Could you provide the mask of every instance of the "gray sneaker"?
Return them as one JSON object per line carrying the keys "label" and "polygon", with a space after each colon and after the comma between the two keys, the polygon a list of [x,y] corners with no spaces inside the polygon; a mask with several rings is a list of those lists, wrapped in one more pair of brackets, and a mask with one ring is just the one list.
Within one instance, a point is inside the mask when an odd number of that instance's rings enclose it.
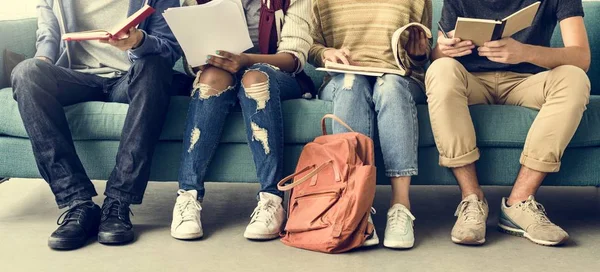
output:
{"label": "gray sneaker", "polygon": [[462,200],[457,209],[455,214],[458,218],[452,230],[451,237],[453,242],[458,244],[473,245],[480,245],[485,243],[486,229],[486,223],[489,211],[487,202],[485,199],[482,201],[478,199],[477,195],[473,194]]}
{"label": "gray sneaker", "polygon": [[569,237],[568,233],[561,228],[550,221],[547,216],[544,207],[536,201],[534,197],[530,196],[527,201],[508,207],[506,203],[507,199],[503,198],[501,206],[501,211],[498,226],[500,231],[505,233],[527,238],[531,241],[538,244],[548,246],[553,246],[562,244],[567,241]]}

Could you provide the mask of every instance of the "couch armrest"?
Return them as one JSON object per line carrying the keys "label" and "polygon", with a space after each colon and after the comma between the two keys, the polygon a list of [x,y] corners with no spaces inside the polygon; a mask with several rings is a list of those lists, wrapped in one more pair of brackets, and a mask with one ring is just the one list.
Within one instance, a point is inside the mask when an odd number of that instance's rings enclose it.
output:
{"label": "couch armrest", "polygon": [[0,88],[8,87],[9,78],[4,78],[4,74],[3,53],[5,49],[7,49],[17,53],[22,54],[28,57],[33,57],[35,53],[35,44],[37,24],[36,18],[26,18],[28,19],[10,20],[0,20]]}

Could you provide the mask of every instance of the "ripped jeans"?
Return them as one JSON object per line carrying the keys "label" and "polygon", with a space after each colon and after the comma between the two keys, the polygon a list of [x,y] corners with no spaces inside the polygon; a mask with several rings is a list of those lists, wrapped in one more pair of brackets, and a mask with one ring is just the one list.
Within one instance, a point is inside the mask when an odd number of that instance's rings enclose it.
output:
{"label": "ripped jeans", "polygon": [[[290,74],[266,64],[256,64],[237,74],[233,86],[220,93],[209,90],[196,89],[192,92],[192,96],[187,117],[179,178],[179,188],[185,190],[198,190],[198,200],[203,199],[205,193],[204,180],[207,169],[218,146],[227,116],[239,100],[246,126],[246,134],[256,167],[258,179],[261,185],[260,191],[283,196],[276,186],[277,182],[283,178],[283,158],[284,146],[281,101],[290,99],[301,98],[303,93],[295,78]],[[253,70],[262,72],[269,79],[264,83],[254,84],[248,88],[244,87],[241,80],[246,73]]]}
{"label": "ripped jeans", "polygon": [[[425,95],[421,86],[412,78],[388,74],[378,78],[359,75],[345,74],[340,74],[333,77],[323,89],[319,98],[325,100],[333,101],[333,113],[344,121],[356,131],[375,139],[377,129],[385,166],[387,178],[418,175],[418,163],[417,159],[418,145],[418,124],[416,103],[424,103]],[[348,132],[344,127],[334,122],[333,127],[333,133]]]}

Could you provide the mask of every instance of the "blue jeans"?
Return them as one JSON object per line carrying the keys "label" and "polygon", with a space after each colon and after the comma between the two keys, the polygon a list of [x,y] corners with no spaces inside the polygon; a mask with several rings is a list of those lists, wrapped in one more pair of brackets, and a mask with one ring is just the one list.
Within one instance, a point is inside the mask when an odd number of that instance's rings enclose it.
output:
{"label": "blue jeans", "polygon": [[[421,103],[425,101],[425,95],[421,86],[413,78],[387,74],[379,78],[348,74],[339,74],[334,76],[322,90],[320,98],[326,100],[333,101],[333,113],[342,119],[356,131],[375,139],[377,129],[387,176],[392,177],[413,176],[418,174],[418,162],[417,158],[418,146],[418,125],[416,103]],[[333,127],[333,133],[348,132],[344,127],[334,122]]]}
{"label": "blue jeans", "polygon": [[108,180],[105,195],[128,204],[141,204],[143,196],[149,177],[153,153],[161,132],[169,104],[173,70],[167,61],[157,56],[148,56],[134,62],[129,71],[119,78],[106,78],[78,72],[36,59],[30,59],[21,63],[14,69],[11,77],[14,95],[26,130],[29,136],[38,168],[43,178],[49,183],[59,208],[68,207],[74,200],[88,200],[97,194],[77,154],[63,107],[87,101],[105,101],[129,104],[116,159],[116,164]]}
{"label": "blue jeans", "polygon": [[[182,153],[182,161],[179,174],[179,185],[182,190],[198,190],[198,200],[203,199],[205,193],[204,180],[207,169],[218,146],[225,123],[226,117],[239,100],[246,126],[247,139],[255,162],[258,179],[261,185],[261,191],[281,196],[284,195],[277,188],[276,183],[283,178],[283,158],[284,146],[281,101],[302,97],[302,90],[293,76],[269,65],[263,64],[257,64],[238,74],[233,85],[222,93],[208,97],[201,97],[201,93],[198,89],[193,92],[186,123],[184,146]],[[241,83],[241,79],[244,73],[251,70],[263,72],[268,77],[268,100],[256,100],[247,94],[247,90]]]}

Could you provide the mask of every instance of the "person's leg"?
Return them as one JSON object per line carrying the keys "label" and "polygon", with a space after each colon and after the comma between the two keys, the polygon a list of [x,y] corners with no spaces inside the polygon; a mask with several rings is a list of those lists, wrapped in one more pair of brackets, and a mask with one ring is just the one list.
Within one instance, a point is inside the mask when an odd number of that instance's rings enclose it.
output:
{"label": "person's leg", "polygon": [[[339,74],[332,77],[320,94],[320,99],[333,102],[333,114],[345,122],[355,131],[373,138],[375,137],[375,114],[373,102],[373,88],[374,82],[373,78],[360,75],[348,74]],[[349,132],[345,127],[333,121],[332,130],[334,134]]]}
{"label": "person's leg", "polygon": [[[348,124],[354,131],[368,136],[373,139],[375,136],[375,113],[373,101],[373,86],[376,78],[359,75],[347,74],[340,74],[331,78],[327,85],[323,88],[320,94],[320,99],[333,102],[333,114]],[[363,246],[374,246],[379,244],[379,239],[375,230],[372,235],[363,243]],[[349,132],[346,128],[334,121],[332,128],[334,134]],[[373,223],[372,218],[369,216],[369,222]]]}
{"label": "person's leg", "polygon": [[414,244],[414,236],[413,223],[415,219],[410,210],[409,190],[411,177],[418,174],[418,124],[416,103],[425,101],[425,95],[421,86],[414,80],[408,77],[402,77],[395,75],[386,75],[378,79],[374,86],[373,98],[377,120],[380,143],[385,165],[386,175],[391,179],[393,195],[388,216],[384,246],[394,248],[411,248]]}
{"label": "person's leg", "polygon": [[129,107],[126,117],[116,158],[116,164],[108,180],[105,192],[106,197],[103,207],[103,216],[98,237],[99,242],[108,244],[129,242],[133,240],[134,236],[129,216],[129,204],[141,204],[144,192],[148,182],[153,154],[165,120],[171,96],[172,70],[167,60],[157,56],[148,56],[135,61],[126,75],[109,87],[109,100],[113,102],[128,103]]}
{"label": "person's leg", "polygon": [[[531,76],[522,75],[511,73],[507,75],[504,95],[500,98],[502,103],[521,106],[540,110],[529,131],[520,161],[522,165],[514,186],[509,198],[503,200],[501,217],[499,223],[500,229],[513,234],[524,236],[537,243],[545,245],[556,245],[564,243],[568,238],[568,234],[559,227],[550,222],[540,204],[536,202],[534,196],[547,173],[558,172],[560,168],[560,160],[567,146],[578,127],[583,114],[589,101],[590,91],[590,83],[588,77],[582,69],[574,66],[561,66],[554,69]],[[516,83],[511,83],[516,79]]]}
{"label": "person's leg", "polygon": [[18,104],[23,123],[31,141],[34,155],[40,174],[49,184],[59,208],[70,207],[59,227],[51,236],[48,243],[51,248],[62,249],[73,249],[83,246],[89,237],[96,233],[100,218],[99,207],[91,201],[92,197],[97,195],[93,185],[86,173],[82,164],[77,155],[63,107],[86,101],[105,99],[104,86],[105,80],[99,77],[80,73],[53,65],[37,59],[31,59],[23,62],[14,69],[11,77],[13,86],[14,97]]}
{"label": "person's leg", "polygon": [[179,171],[179,188],[177,201],[174,208],[171,229],[172,237],[183,240],[199,238],[203,236],[200,213],[202,209],[201,203],[205,194],[204,181],[205,174],[218,145],[225,123],[226,118],[237,100],[237,84],[233,75],[221,69],[210,67],[204,70],[193,87],[192,96],[187,116],[184,134],[184,143],[181,158],[181,165]]}
{"label": "person's leg", "polygon": [[252,219],[243,236],[249,239],[271,239],[279,237],[279,233],[285,217],[282,202],[283,193],[277,189],[277,184],[283,177],[284,142],[283,129],[283,121],[281,104],[282,100],[302,97],[302,91],[295,78],[291,75],[281,71],[277,68],[266,64],[260,64],[252,66],[246,70],[241,79],[241,89],[238,95],[246,125],[247,138],[256,167],[257,174],[261,187],[258,206],[254,211]]}
{"label": "person's leg", "polygon": [[494,102],[490,89],[480,78],[485,78],[486,75],[473,76],[457,60],[450,58],[442,58],[433,62],[426,75],[426,90],[428,98],[430,119],[433,133],[440,156],[439,165],[452,168],[463,194],[463,199],[457,210],[458,219],[452,231],[452,239],[455,243],[468,244],[481,244],[485,242],[485,231],[488,209],[478,182],[474,162],[479,159],[479,151],[476,146],[476,139],[475,132],[468,106],[475,104],[490,104]]}
{"label": "person's leg", "polygon": [[41,175],[49,184],[55,196],[59,208],[67,207],[75,200],[89,200],[97,194],[77,155],[63,107],[86,101],[101,100],[105,99],[103,79],[93,75],[84,74],[50,64],[44,61],[36,59],[29,59],[19,64],[12,73],[12,80],[14,97],[17,102],[25,128],[31,141],[34,155]]}

